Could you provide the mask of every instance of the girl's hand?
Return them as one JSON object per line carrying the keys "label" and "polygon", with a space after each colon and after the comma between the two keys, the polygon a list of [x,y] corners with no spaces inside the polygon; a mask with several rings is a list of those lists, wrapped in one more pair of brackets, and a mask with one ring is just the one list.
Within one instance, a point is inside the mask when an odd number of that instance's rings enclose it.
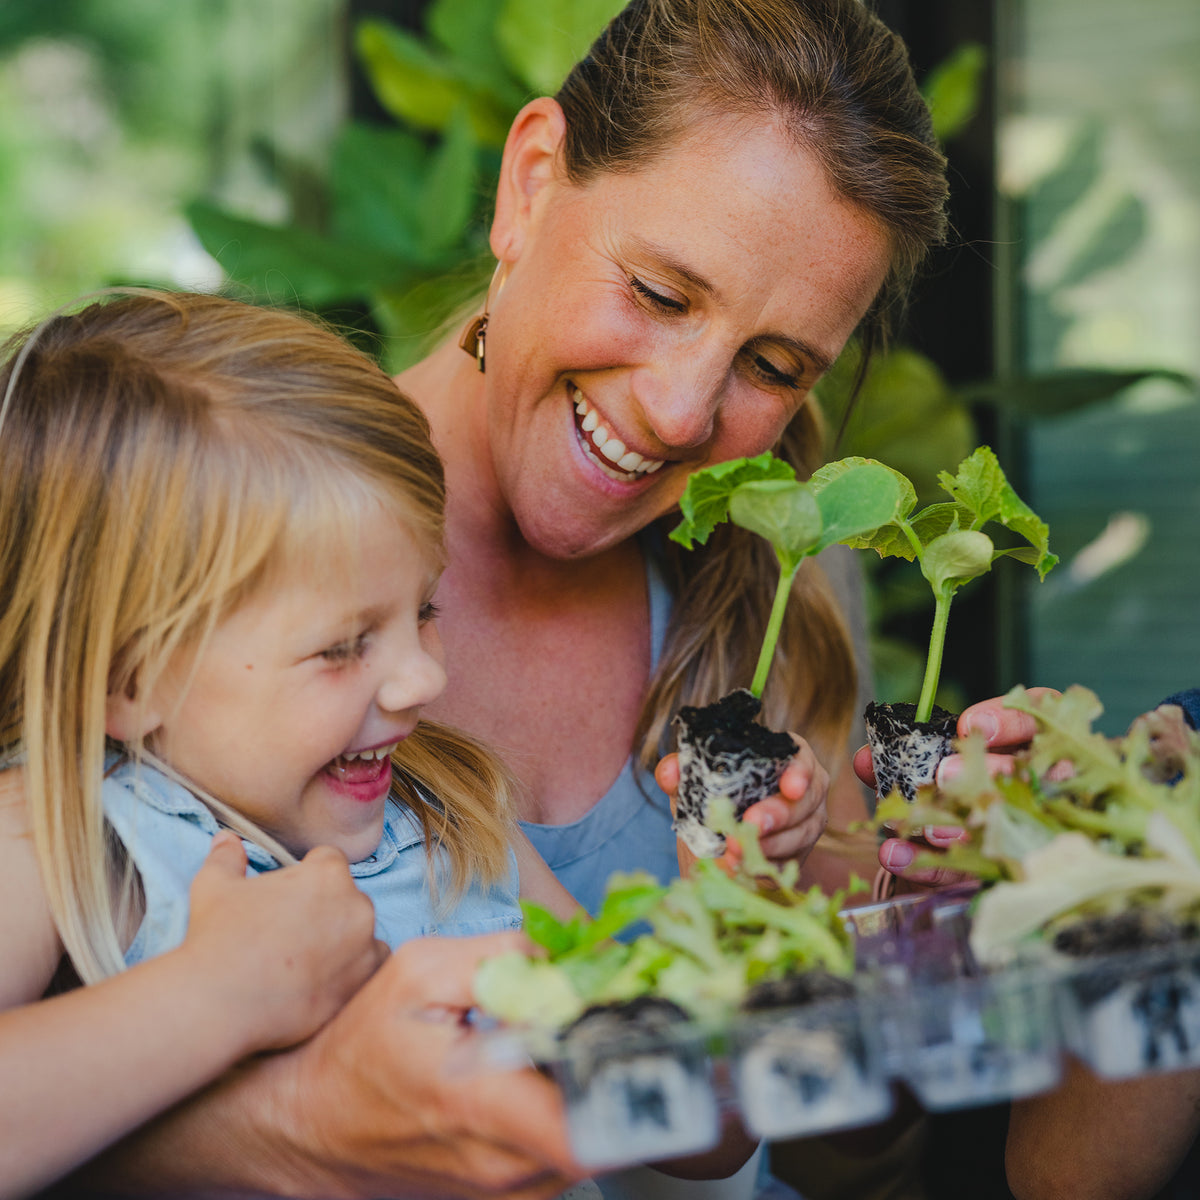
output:
{"label": "girl's hand", "polygon": [[[818,761],[811,747],[804,739],[792,734],[799,748],[783,772],[777,792],[749,807],[741,819],[759,827],[763,853],[774,862],[783,863],[794,859],[802,865],[825,829],[830,781],[828,773]],[[671,753],[664,757],[656,767],[655,777],[658,784],[673,800],[679,784],[678,755]],[[731,842],[721,859],[734,864],[741,854],[739,848]]]}
{"label": "girl's hand", "polygon": [[[991,774],[1009,774],[1012,770],[1012,754],[1026,746],[1036,731],[1036,724],[1028,714],[1004,707],[1004,697],[995,697],[970,706],[959,715],[956,732],[960,738],[974,732],[982,732],[986,737],[989,750],[986,761]],[[924,832],[923,842],[916,843],[896,838],[886,839],[879,847],[879,863],[885,869],[918,887],[931,888],[954,885],[971,877],[938,868],[911,869],[910,865],[920,850],[943,849],[967,838],[965,831],[951,827],[929,827]],[[854,771],[862,781],[874,789],[876,783],[869,748],[865,745],[854,755]],[[954,753],[941,761],[937,773],[937,783],[943,783],[961,770],[961,757]],[[1031,688],[1028,693],[1034,697],[1057,693],[1053,688]]]}
{"label": "girl's hand", "polygon": [[192,882],[189,929],[181,949],[199,965],[204,986],[215,989],[225,1018],[246,1025],[245,1053],[282,1048],[306,1039],[335,1014],[387,958],[387,947],[374,938],[374,909],[369,899],[355,886],[344,854],[331,847],[316,847],[299,863],[247,879],[245,850],[237,836],[225,830],[216,836],[207,860]]}

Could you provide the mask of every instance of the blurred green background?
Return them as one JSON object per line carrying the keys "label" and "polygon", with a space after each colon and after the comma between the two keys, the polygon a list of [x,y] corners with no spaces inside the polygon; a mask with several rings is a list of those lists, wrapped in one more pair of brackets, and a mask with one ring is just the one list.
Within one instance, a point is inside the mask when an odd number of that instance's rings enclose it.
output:
{"label": "blurred green background", "polygon": [[[933,260],[900,341],[876,366],[835,450],[880,456],[930,488],[979,439],[992,443],[1024,497],[1048,520],[1063,564],[1041,587],[999,569],[955,605],[947,661],[951,700],[989,695],[1016,682],[1087,683],[1106,701],[1111,732],[1168,692],[1200,681],[1200,541],[1192,532],[1200,507],[1200,413],[1192,380],[1200,370],[1200,10],[1191,0],[1147,0],[1134,11],[1117,0],[881,0],[878,11],[907,38],[952,164],[954,243]],[[617,4],[611,0],[7,0],[0,4],[0,328],[11,329],[92,287],[128,281],[225,290],[248,298],[310,305],[346,325],[391,368],[405,365],[482,286],[489,270],[485,239],[490,190],[507,121],[529,95],[550,91]],[[928,617],[924,584],[912,571],[870,569],[876,692],[883,699],[915,696]],[[853,350],[821,388],[834,428],[841,428]]]}

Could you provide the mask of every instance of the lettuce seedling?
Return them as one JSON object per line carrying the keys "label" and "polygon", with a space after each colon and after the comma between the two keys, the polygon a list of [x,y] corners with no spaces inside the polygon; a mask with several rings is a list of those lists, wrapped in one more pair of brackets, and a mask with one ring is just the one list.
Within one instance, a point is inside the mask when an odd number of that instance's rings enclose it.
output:
{"label": "lettuce seedling", "polygon": [[[473,981],[476,1000],[487,1013],[513,1023],[553,1030],[567,1025],[590,1006],[651,996],[669,1000],[697,1019],[719,1024],[731,1018],[754,986],[815,968],[846,978],[853,972],[853,951],[849,933],[838,915],[845,893],[824,894],[818,886],[800,891],[796,863],[778,868],[761,853],[755,827],[738,822],[728,801],[717,801],[712,818],[715,827],[742,847],[741,865],[730,877],[713,862],[699,861],[693,874],[662,887],[643,871],[612,875],[602,905],[594,919],[582,913],[565,922],[535,904],[523,902],[526,934],[545,951],[540,959],[516,953],[485,960]],[[651,929],[630,941],[614,941],[614,935],[642,921]]]}
{"label": "lettuce seedling", "polygon": [[964,768],[940,787],[909,804],[896,795],[881,802],[874,819],[906,837],[929,825],[962,827],[968,839],[942,854],[918,856],[916,863],[970,872],[988,884],[978,904],[971,944],[981,963],[998,964],[1015,954],[1026,939],[1090,916],[1149,906],[1183,926],[1200,920],[1200,735],[1158,712],[1140,719],[1123,738],[1106,738],[1091,727],[1103,708],[1094,693],[1074,685],[1061,695],[1032,696],[1019,686],[1005,696],[1005,705],[1031,715],[1038,729],[1028,747],[1013,755],[1011,772],[993,776],[988,768],[984,740],[974,734],[960,745]]}

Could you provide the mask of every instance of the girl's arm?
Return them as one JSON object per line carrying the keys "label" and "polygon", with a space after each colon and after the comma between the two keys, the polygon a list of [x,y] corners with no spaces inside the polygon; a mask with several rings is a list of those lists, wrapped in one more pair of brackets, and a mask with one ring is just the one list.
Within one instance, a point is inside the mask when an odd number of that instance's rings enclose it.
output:
{"label": "girl's arm", "polygon": [[354,886],[343,858],[334,851],[317,851],[301,864],[257,879],[245,879],[245,852],[234,835],[221,835],[192,887],[192,921],[183,946],[98,984],[41,1001],[62,952],[44,896],[19,786],[11,771],[0,779],[0,1008],[0,1140],[0,1198],[27,1195],[78,1165],[152,1116],[206,1084],[251,1052],[295,1043],[321,1026],[370,975],[380,960],[370,903]]}

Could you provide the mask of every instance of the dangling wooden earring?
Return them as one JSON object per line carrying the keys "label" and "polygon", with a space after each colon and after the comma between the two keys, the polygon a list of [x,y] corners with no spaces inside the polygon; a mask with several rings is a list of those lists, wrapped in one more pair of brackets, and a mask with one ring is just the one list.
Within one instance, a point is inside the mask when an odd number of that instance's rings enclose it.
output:
{"label": "dangling wooden earring", "polygon": [[[468,324],[459,342],[460,348],[475,358],[480,374],[486,371],[486,337],[493,286],[498,295],[507,279],[508,271],[508,264],[498,263],[490,282],[485,300],[484,311]],[[495,284],[499,276],[499,287]]]}
{"label": "dangling wooden earring", "polygon": [[485,372],[486,366],[486,346],[485,341],[488,322],[488,315],[486,311],[470,321],[464,332],[459,344],[462,349],[475,358],[480,372]]}

